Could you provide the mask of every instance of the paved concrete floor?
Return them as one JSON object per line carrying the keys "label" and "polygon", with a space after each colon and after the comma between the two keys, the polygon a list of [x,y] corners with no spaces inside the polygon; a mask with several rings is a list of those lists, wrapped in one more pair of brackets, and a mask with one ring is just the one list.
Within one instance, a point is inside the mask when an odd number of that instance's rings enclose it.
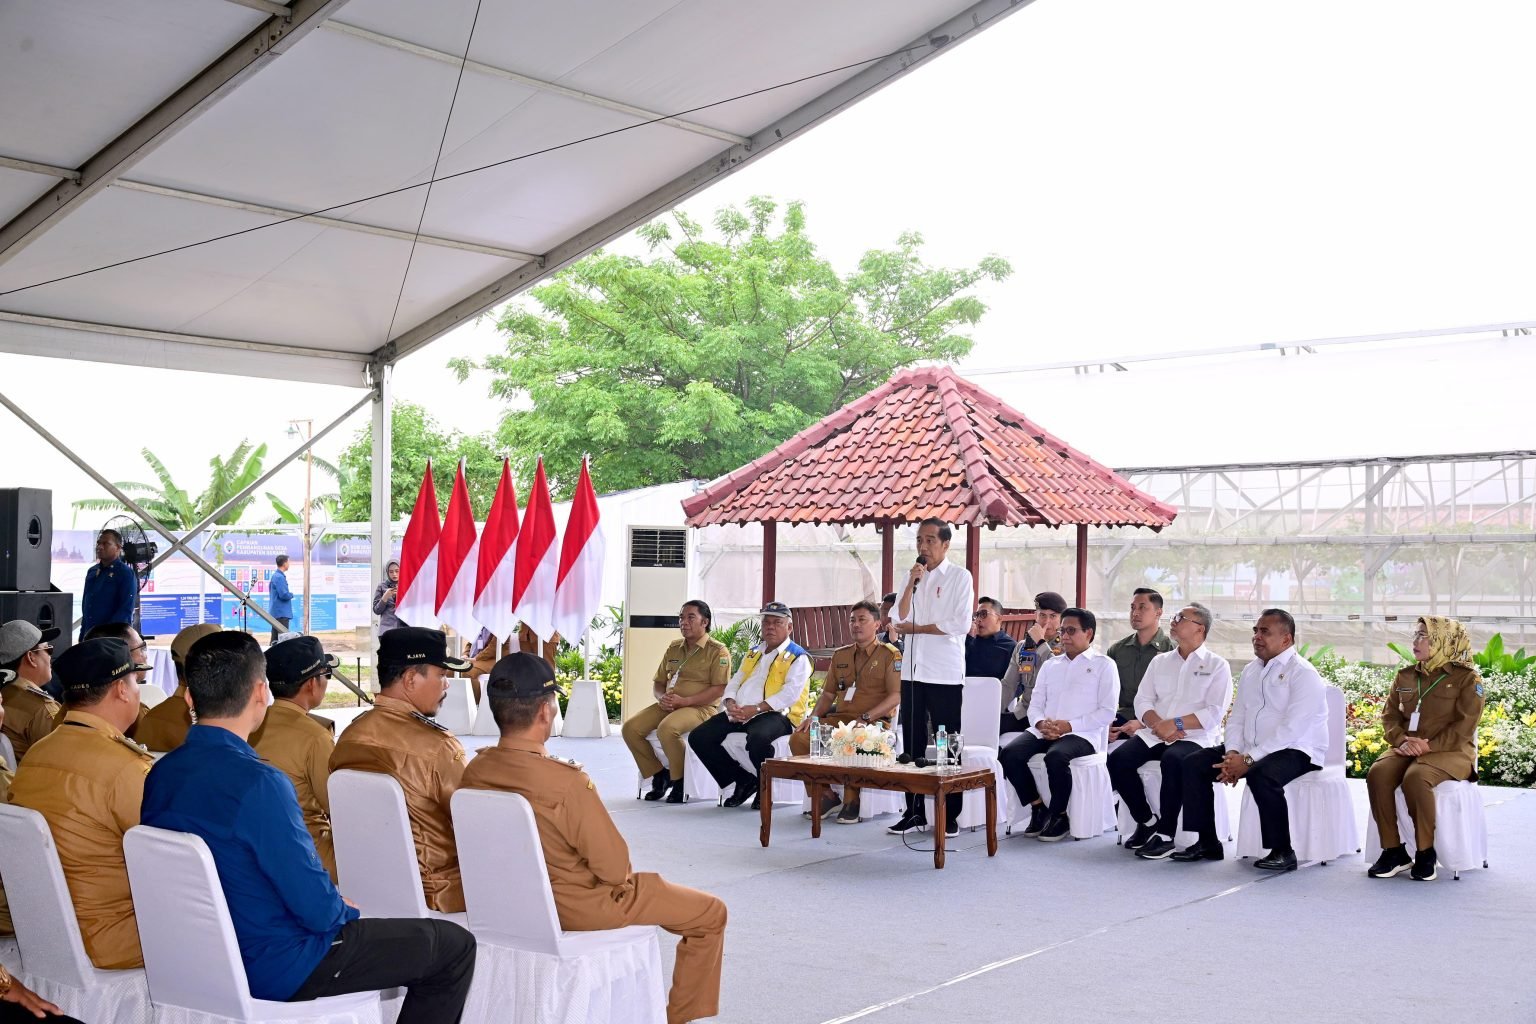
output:
{"label": "paved concrete floor", "polygon": [[[997,857],[988,859],[980,830],[951,842],[945,870],[934,871],[927,835],[914,838],[915,852],[883,831],[889,817],[847,827],[828,822],[815,841],[797,806],[779,805],[770,848],[759,847],[757,813],[692,803],[680,807],[636,801],[634,767],[618,735],[602,739],[555,739],[550,751],[583,762],[629,842],[634,866],[715,893],[730,907],[721,1024],[834,1024],[948,1020],[1086,1022],[1162,1020],[1268,1022],[1536,1021],[1536,973],[1529,969],[1536,895],[1536,793],[1485,788],[1492,867],[1429,883],[1368,879],[1359,855],[1280,876],[1262,875],[1246,861],[1189,864],[1139,862],[1109,834],[1092,840],[1046,844],[1020,837],[1002,839]],[[1362,823],[1367,809],[1364,787],[1356,783],[1355,802]],[[663,937],[664,958],[670,971],[672,941]],[[463,737],[474,748],[488,740]]]}

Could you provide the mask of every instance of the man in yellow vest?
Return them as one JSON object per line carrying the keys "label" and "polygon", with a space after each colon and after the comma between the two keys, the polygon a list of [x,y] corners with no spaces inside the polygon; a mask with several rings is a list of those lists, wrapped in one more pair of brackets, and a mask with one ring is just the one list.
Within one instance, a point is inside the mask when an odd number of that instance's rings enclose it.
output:
{"label": "man in yellow vest", "polygon": [[[790,609],[781,602],[770,602],[761,610],[761,644],[754,646],[726,685],[722,698],[722,711],[688,733],[689,744],[722,789],[733,784],[735,789],[724,805],[738,808],[750,798],[757,809],[758,771],[763,761],[772,756],[774,740],[791,733],[805,714],[808,703],[808,685],[813,668],[811,654],[790,639],[793,624]],[[727,736],[744,732],[751,771],[741,767],[723,747]]]}

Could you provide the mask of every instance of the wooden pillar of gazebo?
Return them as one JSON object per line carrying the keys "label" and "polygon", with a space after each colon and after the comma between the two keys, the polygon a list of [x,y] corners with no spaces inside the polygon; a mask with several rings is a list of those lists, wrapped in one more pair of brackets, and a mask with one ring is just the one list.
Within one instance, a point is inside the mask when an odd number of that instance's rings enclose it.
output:
{"label": "wooden pillar of gazebo", "polygon": [[895,591],[894,548],[894,522],[887,519],[881,521],[879,525],[881,540],[881,597]]}
{"label": "wooden pillar of gazebo", "polygon": [[1075,606],[1081,608],[1086,607],[1088,570],[1088,525],[1078,525],[1077,530],[1076,557],[1076,595]]}
{"label": "wooden pillar of gazebo", "polygon": [[763,561],[762,602],[763,606],[776,599],[776,521],[766,520],[761,522],[763,534]]}
{"label": "wooden pillar of gazebo", "polygon": [[968,524],[966,528],[966,544],[965,567],[970,574],[973,582],[973,601],[980,596],[979,578],[981,533],[980,528],[974,524]]}

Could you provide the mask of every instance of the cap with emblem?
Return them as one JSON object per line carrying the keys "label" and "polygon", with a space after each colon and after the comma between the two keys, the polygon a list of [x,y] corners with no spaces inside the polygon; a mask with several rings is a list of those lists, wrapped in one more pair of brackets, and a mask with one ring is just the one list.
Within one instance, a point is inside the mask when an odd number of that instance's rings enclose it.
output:
{"label": "cap with emblem", "polygon": [[443,631],[421,627],[401,627],[383,632],[380,636],[377,660],[381,664],[411,666],[432,665],[459,672],[468,671],[472,666],[472,662],[450,656],[447,637]]}
{"label": "cap with emblem", "polygon": [[78,643],[61,654],[54,662],[54,670],[66,691],[80,691],[104,686],[132,673],[149,670],[149,665],[138,663],[125,641],[114,638],[98,638]]}
{"label": "cap with emblem", "polygon": [[501,658],[493,667],[489,675],[488,688],[493,697],[538,697],[556,692],[558,688],[553,668],[542,658],[532,654],[520,652]]}
{"label": "cap with emblem", "polygon": [[321,674],[328,674],[340,664],[337,657],[324,651],[321,641],[315,637],[306,635],[279,642],[268,649],[265,653],[268,677],[271,682],[297,684]]}
{"label": "cap with emblem", "polygon": [[62,634],[59,628],[41,629],[32,623],[25,620],[18,619],[9,621],[0,626],[0,663],[8,663],[18,659],[40,643],[58,638]]}
{"label": "cap with emblem", "polygon": [[184,664],[186,657],[194,643],[206,636],[223,630],[219,624],[203,623],[187,627],[178,632],[171,644],[171,651],[174,663]]}
{"label": "cap with emblem", "polygon": [[781,602],[774,601],[765,604],[761,610],[760,615],[765,616],[773,616],[787,618],[792,618],[792,613],[788,606]]}

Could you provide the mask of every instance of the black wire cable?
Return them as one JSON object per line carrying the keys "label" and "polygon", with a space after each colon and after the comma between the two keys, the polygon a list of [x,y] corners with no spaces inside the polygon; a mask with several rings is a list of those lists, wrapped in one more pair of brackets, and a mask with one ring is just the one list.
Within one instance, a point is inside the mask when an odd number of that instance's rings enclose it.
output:
{"label": "black wire cable", "polygon": [[406,263],[389,324],[384,336],[386,344],[393,335],[394,328],[409,276],[431,195],[432,187],[436,179],[457,99],[467,65],[467,56],[471,47],[483,0],[476,0],[476,7],[467,39],[433,164],[426,186],[426,194],[421,205],[417,226],[413,234]]}
{"label": "black wire cable", "polygon": [[922,49],[931,44],[914,47],[906,47],[884,54],[696,106],[554,145],[440,177],[340,203],[197,241],[0,291],[0,297],[16,294],[195,248],[345,209],[349,207],[401,194],[439,182],[452,180],[664,122],[843,72],[856,69],[896,56]]}

